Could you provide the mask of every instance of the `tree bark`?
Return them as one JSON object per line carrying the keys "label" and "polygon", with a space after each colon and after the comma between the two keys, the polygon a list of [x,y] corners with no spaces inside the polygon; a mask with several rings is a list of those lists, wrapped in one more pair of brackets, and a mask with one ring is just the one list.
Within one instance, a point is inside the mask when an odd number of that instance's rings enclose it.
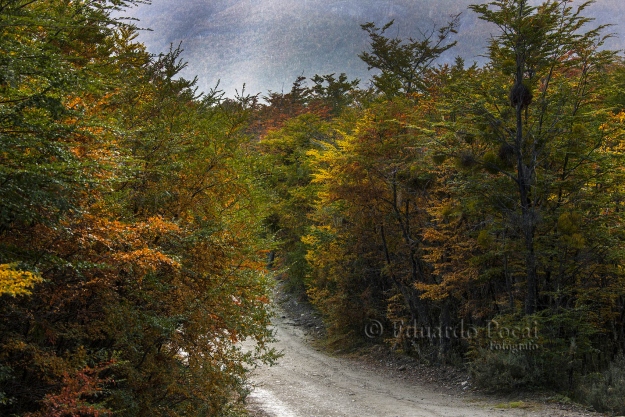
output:
{"label": "tree bark", "polygon": [[[534,239],[536,224],[536,213],[531,200],[531,188],[532,184],[534,167],[534,162],[533,154],[529,166],[525,164],[523,148],[524,148],[523,111],[524,104],[521,100],[516,103],[516,126],[515,151],[517,158],[517,180],[519,192],[521,211],[521,230],[523,235],[525,247],[526,275],[526,285],[525,314],[530,315],[536,311],[537,287],[537,277],[535,247]],[[523,82],[524,64],[521,57],[518,56],[516,80],[517,84]]]}

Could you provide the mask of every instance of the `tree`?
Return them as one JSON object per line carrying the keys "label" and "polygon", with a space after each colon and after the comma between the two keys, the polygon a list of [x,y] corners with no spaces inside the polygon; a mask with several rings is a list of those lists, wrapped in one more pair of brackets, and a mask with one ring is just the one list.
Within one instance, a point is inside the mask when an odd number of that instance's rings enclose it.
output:
{"label": "tree", "polygon": [[422,40],[410,38],[406,40],[388,37],[384,34],[392,27],[394,20],[379,28],[372,22],[361,25],[362,29],[369,34],[371,52],[363,52],[359,56],[368,66],[368,70],[375,69],[382,72],[373,76],[373,84],[381,92],[390,97],[401,94],[425,93],[428,87],[422,82],[426,72],[439,57],[454,46],[456,42],[448,42],[448,38],[455,33],[459,23],[459,16],[453,16],[447,25],[422,34]]}
{"label": "tree", "polygon": [[[421,151],[411,124],[424,114],[415,109],[406,100],[396,99],[372,107],[362,112],[348,131],[341,131],[338,139],[320,149],[311,151],[314,183],[319,185],[318,197],[312,217],[315,223],[305,241],[310,247],[308,257],[313,266],[310,294],[336,329],[361,329],[367,317],[385,309],[379,306],[387,301],[378,299],[383,292],[393,288],[402,306],[398,315],[410,321],[426,325],[430,323],[429,304],[415,284],[429,283],[430,275],[423,258],[421,227],[426,221],[427,191],[431,179],[427,172],[418,169]],[[364,311],[354,312],[359,304],[365,305]]]}
{"label": "tree", "polygon": [[337,79],[334,74],[316,75],[310,79],[315,84],[310,88],[313,96],[313,100],[317,100],[330,107],[332,115],[337,116],[354,100],[354,93],[357,89],[360,80],[356,79],[349,82],[345,73],[341,73]]}
{"label": "tree", "polygon": [[[507,128],[499,118],[491,113],[487,114],[502,146],[510,150],[515,162],[516,170],[510,177],[517,187],[521,219],[518,226],[524,240],[526,283],[525,313],[532,314],[537,310],[539,283],[536,248],[536,233],[544,199],[548,198],[536,175],[540,168],[540,162],[556,140],[575,124],[590,101],[590,77],[596,72],[611,54],[597,52],[604,41],[600,34],[602,27],[585,32],[580,31],[590,20],[580,14],[593,2],[585,2],[574,12],[568,1],[548,1],[537,7],[530,6],[527,0],[501,0],[471,7],[483,20],[496,24],[502,33],[491,41],[489,52],[493,67],[512,79],[509,95],[509,101],[514,110],[514,127]],[[566,95],[558,94],[556,88],[562,86],[560,75],[575,73],[576,79]],[[571,167],[564,165],[563,175],[569,175]]]}

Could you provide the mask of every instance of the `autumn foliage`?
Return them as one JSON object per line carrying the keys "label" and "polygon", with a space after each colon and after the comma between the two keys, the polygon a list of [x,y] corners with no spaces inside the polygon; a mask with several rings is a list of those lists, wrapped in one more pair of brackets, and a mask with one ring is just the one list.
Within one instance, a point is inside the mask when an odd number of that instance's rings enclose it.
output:
{"label": "autumn foliage", "polygon": [[[239,410],[246,391],[245,378],[248,368],[258,361],[270,361],[275,356],[269,347],[268,277],[259,256],[266,245],[261,235],[265,202],[249,176],[255,159],[245,146],[248,139],[243,128],[251,111],[245,99],[226,101],[217,92],[201,97],[195,92],[194,83],[176,76],[183,67],[177,49],[153,57],[137,42],[134,28],[110,18],[113,11],[131,2],[69,1],[11,1],[0,6],[2,41],[0,91],[0,415],[57,416],[90,416],[223,415]],[[249,338],[255,349],[243,351],[240,342]]]}
{"label": "autumn foliage", "polygon": [[[331,341],[341,346],[366,342],[366,324],[380,319],[388,331],[380,338],[426,362],[468,364],[490,389],[513,389],[549,386],[571,393],[593,373],[613,368],[618,352],[625,350],[625,300],[623,266],[623,62],[616,54],[603,48],[605,27],[596,27],[583,13],[592,3],[549,1],[536,7],[523,0],[501,0],[471,7],[471,11],[502,30],[491,39],[488,64],[468,66],[459,59],[452,65],[435,65],[433,59],[453,45],[456,19],[426,40],[391,38],[390,24],[381,29],[372,23],[362,26],[371,38],[370,49],[360,57],[379,72],[371,89],[356,91],[341,112],[312,131],[300,129],[307,116],[297,115],[265,139],[266,152],[283,179],[271,186],[282,203],[272,218],[279,234],[297,235],[305,248],[306,268],[294,268],[302,247],[283,241],[280,266],[305,273],[300,280],[309,298],[326,317]],[[484,330],[495,322],[508,329],[535,326],[538,335],[530,341],[540,348],[535,352],[491,351],[488,337],[415,337],[422,329],[459,329],[462,325]],[[511,344],[529,342],[510,338],[494,342]],[[295,125],[304,136],[293,136]]]}

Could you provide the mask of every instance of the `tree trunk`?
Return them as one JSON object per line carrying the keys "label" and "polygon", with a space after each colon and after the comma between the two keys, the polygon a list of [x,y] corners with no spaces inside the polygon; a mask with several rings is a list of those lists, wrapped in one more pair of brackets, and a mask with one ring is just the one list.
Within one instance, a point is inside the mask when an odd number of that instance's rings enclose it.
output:
{"label": "tree trunk", "polygon": [[380,231],[386,263],[389,270],[389,274],[393,282],[402,294],[405,302],[411,314],[411,324],[417,322],[421,325],[428,325],[428,316],[429,310],[425,301],[421,299],[419,292],[411,284],[402,282],[394,273],[391,266],[392,265],[387,243],[384,226],[380,226]]}
{"label": "tree trunk", "polygon": [[[536,311],[537,287],[537,281],[536,260],[534,239],[536,216],[535,209],[532,204],[530,195],[532,182],[532,176],[533,166],[527,166],[524,161],[523,154],[524,135],[523,128],[523,102],[520,101],[516,103],[516,119],[517,125],[515,141],[515,152],[517,156],[517,177],[522,217],[520,226],[522,231],[525,245],[526,277],[526,285],[525,314],[530,315]],[[522,69],[517,74],[517,83],[522,83]]]}
{"label": "tree trunk", "polygon": [[439,353],[441,362],[444,364],[446,363],[447,355],[451,347],[451,335],[447,333],[451,326],[451,318],[450,311],[449,300],[445,300],[443,303],[440,314],[440,323],[441,331],[440,346]]}

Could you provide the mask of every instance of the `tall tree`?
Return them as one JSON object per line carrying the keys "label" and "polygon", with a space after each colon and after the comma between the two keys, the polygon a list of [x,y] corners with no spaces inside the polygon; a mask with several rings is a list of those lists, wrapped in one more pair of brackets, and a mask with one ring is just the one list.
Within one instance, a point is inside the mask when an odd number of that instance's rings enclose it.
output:
{"label": "tall tree", "polygon": [[[574,11],[567,1],[548,1],[539,6],[531,6],[527,0],[502,0],[470,7],[484,20],[497,25],[501,33],[493,38],[489,50],[490,59],[494,68],[510,79],[508,100],[514,111],[514,126],[506,127],[502,120],[491,112],[486,113],[502,147],[509,149],[515,162],[516,170],[510,177],[516,184],[521,217],[518,226],[524,240],[526,283],[525,313],[532,314],[536,311],[539,286],[536,246],[536,232],[547,195],[538,175],[543,161],[551,146],[579,119],[590,102],[590,80],[593,72],[597,71],[610,55],[598,51],[604,40],[601,36],[601,27],[583,32],[584,27],[590,20],[581,14],[593,1],[585,2]],[[563,95],[560,74],[571,74],[576,73],[575,85]],[[564,167],[567,172],[572,167]]]}

